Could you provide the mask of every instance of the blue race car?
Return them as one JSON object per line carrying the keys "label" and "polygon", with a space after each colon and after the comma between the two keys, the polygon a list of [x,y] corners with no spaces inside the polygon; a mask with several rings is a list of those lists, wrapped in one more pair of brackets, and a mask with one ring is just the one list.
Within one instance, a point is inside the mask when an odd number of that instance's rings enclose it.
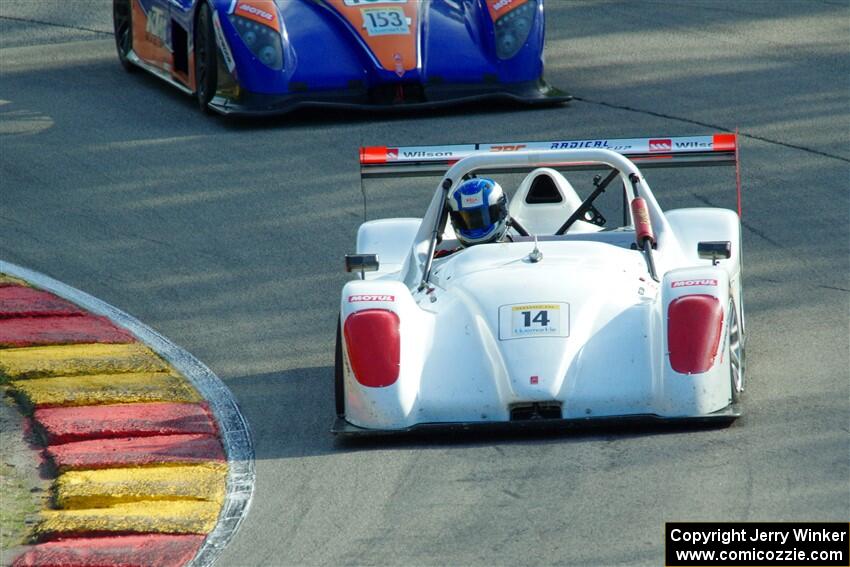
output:
{"label": "blue race car", "polygon": [[226,114],[259,114],[284,113],[302,106],[370,107],[431,106],[489,99],[517,101],[528,104],[559,104],[571,98],[543,81],[544,12],[542,0],[113,0],[115,35],[119,59],[126,70],[145,69],[198,99],[201,109]]}

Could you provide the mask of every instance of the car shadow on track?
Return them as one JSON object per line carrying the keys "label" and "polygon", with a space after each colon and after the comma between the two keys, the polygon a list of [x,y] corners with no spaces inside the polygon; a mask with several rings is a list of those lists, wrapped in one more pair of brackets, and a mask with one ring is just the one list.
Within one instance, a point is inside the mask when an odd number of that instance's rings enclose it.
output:
{"label": "car shadow on track", "polygon": [[507,101],[490,101],[464,102],[437,108],[420,108],[401,105],[392,107],[366,107],[355,109],[348,109],[328,107],[304,107],[286,114],[279,115],[227,117],[217,117],[223,126],[233,130],[246,130],[270,128],[302,127],[306,126],[334,124],[355,126],[376,121],[407,120],[424,120],[438,118],[446,118],[476,115],[494,115],[518,112],[538,112],[554,108],[569,107],[569,103],[550,105],[530,105]]}
{"label": "car shadow on track", "polygon": [[675,435],[710,429],[719,429],[717,425],[612,424],[600,425],[591,428],[481,431],[434,431],[347,438],[334,436],[330,431],[334,418],[333,383],[333,367],[295,368],[277,373],[260,374],[226,380],[228,387],[234,392],[245,415],[249,416],[257,459],[292,458],[374,450],[405,450],[413,448],[451,447],[458,448],[491,445],[584,443],[661,435]]}

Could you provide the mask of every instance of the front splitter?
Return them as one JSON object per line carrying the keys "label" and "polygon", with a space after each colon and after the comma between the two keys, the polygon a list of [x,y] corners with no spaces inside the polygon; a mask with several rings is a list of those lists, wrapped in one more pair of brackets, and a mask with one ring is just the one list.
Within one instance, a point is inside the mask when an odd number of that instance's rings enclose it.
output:
{"label": "front splitter", "polygon": [[490,87],[479,85],[451,85],[424,88],[425,100],[406,100],[394,102],[375,101],[366,91],[335,90],[307,92],[282,95],[269,95],[246,92],[237,101],[216,95],[208,106],[220,114],[236,116],[256,116],[279,115],[305,108],[325,108],[329,109],[392,112],[442,108],[473,103],[513,103],[529,106],[548,106],[564,104],[572,100],[571,96],[540,80],[523,83],[499,85]]}
{"label": "front splitter", "polygon": [[640,414],[563,419],[543,419],[491,422],[458,422],[424,423],[398,429],[376,429],[364,428],[351,424],[343,418],[337,417],[330,432],[342,438],[408,435],[431,433],[481,432],[505,432],[526,431],[531,432],[554,431],[578,431],[600,429],[621,429],[627,426],[660,427],[686,427],[690,426],[721,427],[729,425],[742,415],[738,404],[732,404],[726,408],[710,414],[691,416],[677,416],[671,417],[652,414]]}

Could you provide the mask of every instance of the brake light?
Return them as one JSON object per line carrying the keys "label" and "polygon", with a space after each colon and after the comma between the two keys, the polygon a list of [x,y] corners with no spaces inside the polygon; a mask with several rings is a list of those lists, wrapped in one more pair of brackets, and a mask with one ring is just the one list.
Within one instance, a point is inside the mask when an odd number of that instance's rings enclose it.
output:
{"label": "brake light", "polygon": [[399,317],[393,311],[380,309],[365,309],[352,314],[345,320],[344,333],[348,356],[352,370],[358,382],[366,387],[386,387],[396,382],[399,376],[400,350]]}
{"label": "brake light", "polygon": [[684,374],[693,374],[706,372],[713,364],[718,350],[723,319],[723,314],[720,303],[714,296],[701,294],[681,296],[672,301],[668,308],[668,322],[667,333],[669,353],[671,367],[677,372]]}

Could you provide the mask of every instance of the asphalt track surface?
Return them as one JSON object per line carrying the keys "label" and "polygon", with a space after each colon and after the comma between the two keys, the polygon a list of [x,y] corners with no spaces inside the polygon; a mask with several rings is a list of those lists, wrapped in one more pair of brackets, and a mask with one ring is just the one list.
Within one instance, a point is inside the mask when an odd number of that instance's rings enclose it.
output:
{"label": "asphalt track surface", "polygon": [[[660,565],[663,561],[663,522],[686,520],[847,520],[850,515],[848,328],[850,213],[850,5],[847,1],[763,2],[548,2],[547,77],[579,98],[566,108],[526,111],[494,107],[394,116],[311,113],[269,122],[234,123],[201,115],[191,100],[149,76],[124,74],[113,51],[109,0],[8,1],[0,5],[0,258],[49,274],[131,313],[205,361],[233,390],[256,436],[257,484],[253,507],[241,530],[220,559],[220,565],[439,564],[506,564]],[[398,144],[702,134],[739,127],[741,134],[749,375],[744,417],[729,428],[708,430],[618,430],[575,435],[433,437],[351,445],[338,443],[328,434],[332,413],[332,354],[343,253],[352,250],[357,226],[365,218],[417,215],[429,197],[420,190],[360,191],[356,148],[362,144]],[[658,193],[662,207],[720,204],[734,189],[734,177],[715,180],[696,170],[683,172]]]}

